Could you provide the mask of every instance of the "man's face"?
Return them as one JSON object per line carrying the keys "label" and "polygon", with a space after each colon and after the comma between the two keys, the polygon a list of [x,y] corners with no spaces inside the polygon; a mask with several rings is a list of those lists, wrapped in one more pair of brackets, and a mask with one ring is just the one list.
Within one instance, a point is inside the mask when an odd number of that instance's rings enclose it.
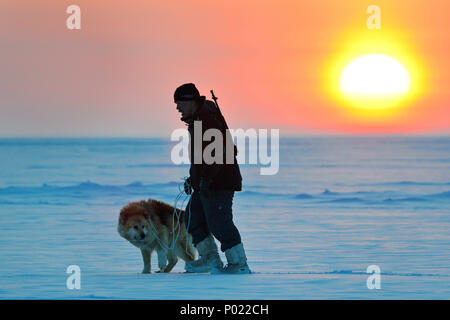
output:
{"label": "man's face", "polygon": [[186,119],[192,116],[194,113],[196,109],[196,105],[195,101],[191,100],[189,101],[177,101],[177,105],[176,109],[182,114],[182,120]]}

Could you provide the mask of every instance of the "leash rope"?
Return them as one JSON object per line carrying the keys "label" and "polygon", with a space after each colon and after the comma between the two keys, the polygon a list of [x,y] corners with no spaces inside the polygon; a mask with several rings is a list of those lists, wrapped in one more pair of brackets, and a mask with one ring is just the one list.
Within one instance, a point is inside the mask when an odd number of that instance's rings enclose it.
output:
{"label": "leash rope", "polygon": [[[155,238],[162,248],[168,251],[174,250],[177,241],[180,235],[181,229],[181,222],[180,224],[181,217],[181,213],[182,209],[177,209],[177,204],[185,192],[186,191],[180,189],[180,184],[178,184],[179,193],[176,197],[174,203],[174,210],[172,216],[172,231],[170,232],[172,235],[172,241],[171,245],[169,239],[169,243],[165,244],[163,240],[159,236],[156,228],[150,218],[149,221],[151,227],[151,230]],[[189,201],[187,206],[189,212],[188,219],[188,223],[186,227],[186,231],[190,230],[189,229],[191,213],[191,201]],[[186,243],[185,247],[186,254],[194,259],[196,257],[191,255],[188,251],[188,246],[189,234],[187,234],[186,239]],[[187,193],[182,202],[181,207],[184,207],[184,204],[187,199],[191,197]],[[186,181],[187,177],[182,178]]]}

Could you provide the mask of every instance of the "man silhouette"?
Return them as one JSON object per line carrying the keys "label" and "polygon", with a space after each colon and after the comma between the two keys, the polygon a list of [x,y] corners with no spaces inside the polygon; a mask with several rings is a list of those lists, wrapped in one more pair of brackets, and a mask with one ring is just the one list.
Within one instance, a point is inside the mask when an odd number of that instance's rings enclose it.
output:
{"label": "man silhouette", "polygon": [[[187,123],[190,136],[190,176],[185,183],[185,192],[192,195],[186,209],[188,217],[186,223],[189,227],[188,232],[193,236],[193,242],[199,253],[199,259],[186,264],[186,272],[200,272],[227,273],[233,274],[240,273],[246,274],[251,273],[247,263],[246,256],[239,232],[232,220],[232,204],[235,191],[242,191],[242,179],[236,157],[236,151],[233,156],[233,163],[226,163],[226,144],[227,126],[225,121],[214,102],[205,99],[205,96],[200,96],[199,92],[193,83],[187,83],[177,88],[174,94],[174,101],[177,105],[177,109],[182,115],[181,120]],[[222,133],[223,151],[223,163],[206,164],[203,158],[203,151],[208,144],[203,141],[203,135],[207,129],[217,129]],[[223,266],[214,237],[219,241],[227,259],[227,266]],[[201,124],[202,131],[194,131],[194,125],[198,120]],[[201,163],[195,163],[194,159],[201,159]],[[202,146],[194,145],[201,140]],[[195,137],[195,134],[201,134],[201,137]]]}

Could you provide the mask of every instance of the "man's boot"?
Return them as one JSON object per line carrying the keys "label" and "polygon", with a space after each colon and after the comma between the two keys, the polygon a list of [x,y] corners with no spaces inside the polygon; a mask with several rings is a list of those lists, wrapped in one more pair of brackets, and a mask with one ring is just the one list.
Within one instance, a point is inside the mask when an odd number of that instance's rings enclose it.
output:
{"label": "man's boot", "polygon": [[225,251],[225,253],[228,263],[226,267],[218,270],[213,270],[213,273],[234,274],[250,274],[251,272],[247,264],[247,260],[244,249],[243,245],[244,244],[240,243]]}
{"label": "man's boot", "polygon": [[223,269],[223,263],[220,258],[218,248],[212,235],[210,233],[206,238],[197,244],[196,247],[200,257],[196,260],[191,262],[186,262],[185,267],[186,272],[193,273],[198,273],[209,272],[216,269]]}

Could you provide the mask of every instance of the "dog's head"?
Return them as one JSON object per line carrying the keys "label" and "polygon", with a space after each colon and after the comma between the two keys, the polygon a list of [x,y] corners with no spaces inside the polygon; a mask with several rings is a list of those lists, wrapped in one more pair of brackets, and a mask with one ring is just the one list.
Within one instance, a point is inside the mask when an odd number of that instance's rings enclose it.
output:
{"label": "dog's head", "polygon": [[124,207],[122,209],[119,216],[118,227],[118,231],[120,235],[134,244],[143,244],[153,240],[151,229],[150,220],[150,215],[144,203],[140,202],[134,202],[130,203]]}

